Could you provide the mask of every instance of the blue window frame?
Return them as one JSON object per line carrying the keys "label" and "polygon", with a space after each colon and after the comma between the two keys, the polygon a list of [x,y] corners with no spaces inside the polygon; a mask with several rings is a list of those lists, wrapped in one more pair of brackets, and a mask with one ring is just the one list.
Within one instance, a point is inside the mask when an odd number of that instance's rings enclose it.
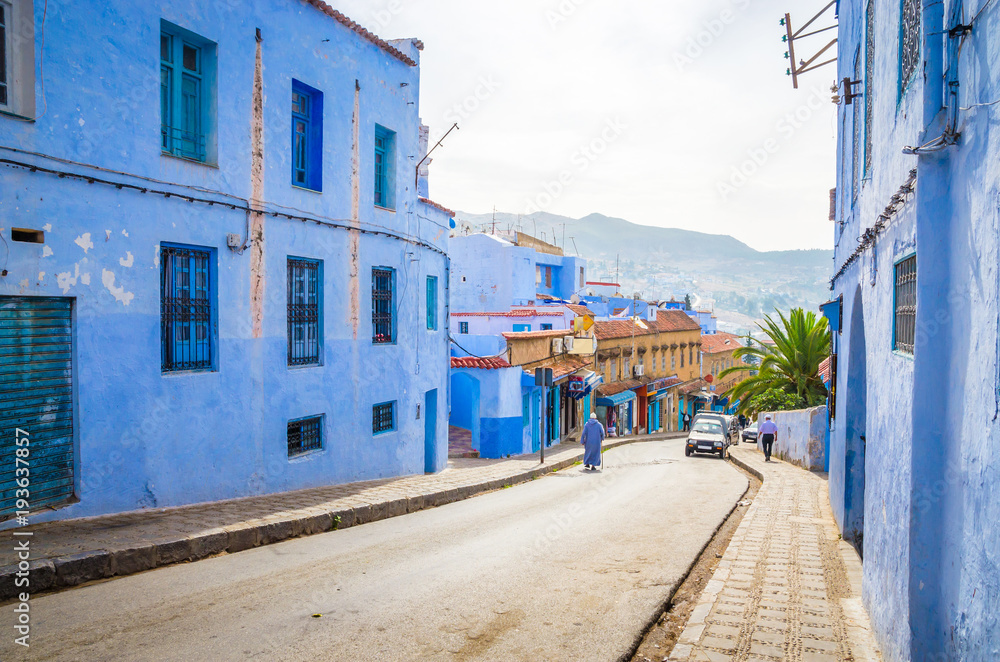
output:
{"label": "blue window frame", "polygon": [[322,190],[322,140],[323,96],[320,91],[294,79],[292,85],[291,126],[292,184],[298,187],[310,189],[318,192]]}
{"label": "blue window frame", "polygon": [[394,308],[394,295],[393,291],[394,271],[388,268],[372,268],[372,306],[373,344],[391,344],[395,341]]}
{"label": "blue window frame", "polygon": [[374,202],[376,206],[392,210],[395,209],[395,173],[396,151],[396,133],[379,125],[375,125],[374,173]]}
{"label": "blue window frame", "polygon": [[213,366],[213,346],[215,342],[214,278],[212,266],[212,249],[164,245],[160,248],[161,294],[161,371],[166,372],[193,370],[211,370]]}
{"label": "blue window frame", "polygon": [[468,334],[469,332],[469,323],[467,322],[459,322],[459,333],[462,334]]}
{"label": "blue window frame", "polygon": [[893,350],[912,355],[914,351],[915,333],[916,299],[917,295],[916,282],[917,277],[916,266],[916,255],[913,254],[897,262],[894,266],[894,312],[893,335]]}
{"label": "blue window frame", "polygon": [[513,332],[522,332],[531,331],[531,324],[513,324]]}
{"label": "blue window frame", "polygon": [[428,276],[426,280],[426,324],[428,330],[437,330],[437,277],[432,276]]}
{"label": "blue window frame", "polygon": [[373,406],[372,425],[373,434],[377,435],[392,431],[396,429],[396,418],[395,409],[396,401],[377,404]]}
{"label": "blue window frame", "polygon": [[322,308],[322,261],[288,257],[287,263],[287,304],[288,366],[315,365],[320,364]]}
{"label": "blue window frame", "polygon": [[323,416],[315,416],[294,420],[287,422],[287,451],[288,457],[293,457],[310,451],[322,449],[323,445]]}
{"label": "blue window frame", "polygon": [[552,330],[554,326],[550,323],[542,323],[540,326],[540,330]]}
{"label": "blue window frame", "polygon": [[204,163],[209,160],[209,135],[214,129],[214,118],[210,116],[213,105],[216,49],[215,44],[187,30],[161,20],[160,49],[161,81],[160,93],[161,107],[161,148],[164,153]]}

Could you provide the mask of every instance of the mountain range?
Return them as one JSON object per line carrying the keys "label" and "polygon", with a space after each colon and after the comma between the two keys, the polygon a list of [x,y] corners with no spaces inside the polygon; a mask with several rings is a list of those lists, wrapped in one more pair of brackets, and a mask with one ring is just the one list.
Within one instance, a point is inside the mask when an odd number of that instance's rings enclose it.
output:
{"label": "mountain range", "polygon": [[611,280],[621,284],[621,291],[630,297],[635,291],[648,300],[679,298],[689,293],[698,308],[714,310],[722,329],[740,332],[755,328],[754,323],[765,314],[800,306],[813,311],[828,298],[833,251],[820,249],[780,251],[758,251],[731,236],[635,224],[623,219],[594,214],[577,219],[541,212],[525,216],[503,213],[475,214],[459,211],[456,216],[457,233],[491,231],[495,224],[497,233],[519,230],[560,247],[569,255],[579,255],[588,259],[588,280]]}

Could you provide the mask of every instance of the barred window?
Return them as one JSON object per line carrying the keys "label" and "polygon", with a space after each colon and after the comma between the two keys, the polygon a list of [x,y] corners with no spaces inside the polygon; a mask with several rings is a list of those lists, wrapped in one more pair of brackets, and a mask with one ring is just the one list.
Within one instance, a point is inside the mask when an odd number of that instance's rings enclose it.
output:
{"label": "barred window", "polygon": [[212,352],[213,334],[211,288],[210,250],[161,245],[160,255],[161,285],[161,371],[166,372],[189,370],[211,370],[213,362]]}
{"label": "barred window", "polygon": [[916,302],[916,256],[913,255],[895,264],[894,276],[895,287],[894,294],[894,336],[893,349],[908,354],[913,354],[914,349]]}
{"label": "barred window", "polygon": [[394,340],[393,289],[393,269],[375,268],[372,271],[372,310],[373,332],[373,344],[391,344]]}
{"label": "barred window", "polygon": [[900,93],[904,91],[918,68],[920,56],[921,22],[921,3],[917,0],[903,0],[902,4],[900,38]]}
{"label": "barred window", "polygon": [[459,322],[459,333],[462,334],[468,334],[469,332],[469,323],[467,322]]}
{"label": "barred window", "polygon": [[320,261],[296,258],[287,258],[287,307],[288,365],[294,366],[301,365],[319,364],[320,348],[321,283],[320,278]]}
{"label": "barred window", "polygon": [[395,430],[395,402],[388,402],[374,405],[373,407],[372,426],[373,434],[379,434]]}
{"label": "barred window", "polygon": [[322,429],[322,416],[313,417],[289,421],[287,425],[287,452],[289,457],[297,456],[306,452],[323,448]]}
{"label": "barred window", "polygon": [[869,0],[866,12],[866,38],[865,75],[863,83],[864,105],[864,173],[866,177],[871,170],[873,161],[873,141],[872,132],[873,124],[875,48],[875,0]]}

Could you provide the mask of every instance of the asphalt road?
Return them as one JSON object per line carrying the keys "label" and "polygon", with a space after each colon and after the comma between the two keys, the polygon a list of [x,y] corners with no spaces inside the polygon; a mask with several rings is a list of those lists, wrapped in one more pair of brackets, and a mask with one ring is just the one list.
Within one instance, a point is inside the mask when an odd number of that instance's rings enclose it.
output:
{"label": "asphalt road", "polygon": [[31,600],[31,649],[14,645],[12,604],[0,616],[0,659],[63,660],[614,660],[627,652],[747,486],[745,478],[728,463],[711,456],[683,457],[683,439],[631,444],[606,453],[604,472],[587,472],[580,465],[532,482],[434,509],[351,528],[86,586]]}

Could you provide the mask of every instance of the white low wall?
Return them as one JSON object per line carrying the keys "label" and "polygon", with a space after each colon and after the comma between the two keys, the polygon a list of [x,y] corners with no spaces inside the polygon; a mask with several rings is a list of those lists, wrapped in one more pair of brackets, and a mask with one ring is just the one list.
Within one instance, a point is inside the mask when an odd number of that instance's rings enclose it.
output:
{"label": "white low wall", "polygon": [[[826,467],[826,447],[829,434],[827,409],[825,405],[807,409],[777,412],[769,412],[778,429],[777,438],[771,453],[776,457],[809,470],[824,471]],[[764,422],[765,412],[758,415],[757,427]],[[758,437],[758,448],[763,447]]]}

